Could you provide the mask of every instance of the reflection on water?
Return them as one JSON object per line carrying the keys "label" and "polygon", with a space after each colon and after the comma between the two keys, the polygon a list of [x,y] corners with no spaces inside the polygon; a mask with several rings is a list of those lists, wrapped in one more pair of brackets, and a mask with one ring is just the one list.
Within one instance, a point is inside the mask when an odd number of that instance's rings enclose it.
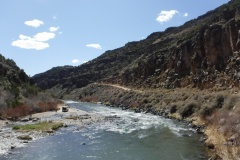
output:
{"label": "reflection on water", "polygon": [[124,111],[114,108],[110,108],[100,105],[85,103],[70,103],[71,106],[94,113],[102,114],[102,115],[114,118],[100,124],[92,125],[80,131],[79,132],[75,126],[61,129],[57,135],[43,138],[33,142],[29,143],[26,147],[15,149],[12,155],[8,155],[4,157],[0,157],[0,160],[11,159],[20,160],[18,159],[27,160],[33,159],[40,160],[47,160],[51,159],[62,160],[78,159],[85,160],[97,159],[108,160],[158,160],[176,160],[180,159],[187,160],[196,160],[203,159],[204,149],[202,145],[199,141],[200,135],[196,134],[193,130],[184,124],[149,114],[138,113],[134,113],[130,111]]}

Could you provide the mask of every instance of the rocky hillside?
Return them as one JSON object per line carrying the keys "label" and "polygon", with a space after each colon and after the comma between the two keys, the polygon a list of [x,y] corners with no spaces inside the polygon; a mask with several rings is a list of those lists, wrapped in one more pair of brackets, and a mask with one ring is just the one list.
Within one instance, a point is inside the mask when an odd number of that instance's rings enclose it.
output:
{"label": "rocky hillside", "polygon": [[197,125],[201,125],[202,130],[199,132],[204,132],[205,136],[204,140],[207,147],[214,153],[212,159],[227,159],[232,160],[239,159],[240,155],[240,94],[239,90],[240,86],[240,0],[231,0],[226,4],[219,7],[214,10],[207,13],[178,27],[171,27],[162,32],[153,33],[143,40],[136,42],[131,42],[120,48],[106,52],[97,58],[82,65],[77,67],[66,66],[54,68],[44,73],[38,74],[33,77],[39,87],[46,89],[53,94],[63,99],[70,99],[93,102],[102,102],[108,105],[122,108],[123,109],[131,109],[137,112],[148,112],[171,118],[176,118],[180,120],[187,120]]}
{"label": "rocky hillside", "polygon": [[[0,54],[0,119],[4,118],[9,116],[17,118],[20,116],[26,115],[33,112],[37,112],[42,110],[40,106],[47,108],[46,103],[45,105],[46,102],[55,101],[55,100],[51,98],[48,94],[42,93],[41,94],[40,90],[35,84],[34,80],[28,76],[26,74],[23,70],[19,68],[13,60],[9,59],[7,59]],[[57,105],[53,103],[50,104],[52,105],[48,107],[52,109]],[[41,101],[41,105],[39,104]]]}
{"label": "rocky hillside", "polygon": [[8,106],[14,106],[18,104],[20,99],[28,96],[28,94],[37,94],[38,90],[36,86],[34,86],[34,82],[33,79],[29,78],[23,70],[19,68],[13,60],[9,59],[7,59],[1,55],[0,56],[0,95],[1,93],[0,100],[0,110],[1,108],[5,108]]}
{"label": "rocky hillside", "polygon": [[38,74],[33,77],[37,84],[43,89],[58,88],[67,88],[72,90],[78,88],[84,87],[88,84],[95,82],[103,82],[119,84],[132,87],[161,88],[171,88],[191,86],[196,87],[201,89],[208,88],[215,86],[224,87],[231,87],[235,86],[239,87],[240,73],[240,20],[240,2],[237,0],[233,0],[228,3],[195,19],[190,21],[179,27],[168,28],[163,32],[157,32],[150,35],[144,40],[136,42],[131,42],[120,48],[106,52],[97,58],[87,63],[77,67],[73,67],[67,66],[54,68],[44,73]]}

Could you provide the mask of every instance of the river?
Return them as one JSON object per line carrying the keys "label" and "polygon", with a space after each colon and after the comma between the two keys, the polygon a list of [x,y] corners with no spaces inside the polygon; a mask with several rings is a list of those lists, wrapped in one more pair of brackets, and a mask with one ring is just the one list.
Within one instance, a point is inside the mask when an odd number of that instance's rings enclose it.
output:
{"label": "river", "polygon": [[196,160],[205,159],[205,150],[203,145],[200,141],[201,135],[198,134],[186,124],[176,121],[149,114],[139,113],[135,113],[132,111],[124,111],[120,109],[107,107],[99,104],[83,103],[67,102],[72,107],[94,113],[100,114],[108,117],[109,120],[97,124],[89,125],[79,130],[76,126],[68,126],[70,127],[60,129],[54,136],[45,137],[29,143],[23,147],[14,149],[11,154],[0,156],[0,160],[6,160],[8,159],[15,160],[93,160],[97,159],[102,160]]}

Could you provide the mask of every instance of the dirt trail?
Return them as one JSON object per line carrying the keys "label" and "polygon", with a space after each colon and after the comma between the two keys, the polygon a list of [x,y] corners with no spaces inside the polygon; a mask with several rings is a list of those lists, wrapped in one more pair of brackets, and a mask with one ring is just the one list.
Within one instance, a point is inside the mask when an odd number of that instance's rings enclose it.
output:
{"label": "dirt trail", "polygon": [[122,89],[126,91],[131,91],[139,93],[143,93],[143,91],[139,90],[133,89],[126,87],[115,84],[111,84],[101,83],[95,83],[95,84],[107,86],[111,86],[117,88]]}

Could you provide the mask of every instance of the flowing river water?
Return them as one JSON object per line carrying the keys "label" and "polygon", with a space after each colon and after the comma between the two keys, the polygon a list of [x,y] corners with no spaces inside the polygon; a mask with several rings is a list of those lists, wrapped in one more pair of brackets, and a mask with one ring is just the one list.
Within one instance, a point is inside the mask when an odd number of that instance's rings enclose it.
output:
{"label": "flowing river water", "polygon": [[132,111],[124,111],[118,108],[112,108],[97,104],[85,103],[76,103],[68,101],[69,105],[76,108],[87,111],[91,113],[96,113],[110,118],[109,120],[99,123],[87,126],[79,130],[76,126],[68,126],[70,127],[60,129],[54,136],[45,137],[29,143],[23,147],[14,149],[11,154],[0,156],[0,160],[5,160],[9,159],[14,160],[96,160],[164,160],[196,160],[205,159],[205,152],[203,144],[200,141],[201,135],[198,134],[186,124],[172,120],[149,114],[139,113],[135,113]]}

